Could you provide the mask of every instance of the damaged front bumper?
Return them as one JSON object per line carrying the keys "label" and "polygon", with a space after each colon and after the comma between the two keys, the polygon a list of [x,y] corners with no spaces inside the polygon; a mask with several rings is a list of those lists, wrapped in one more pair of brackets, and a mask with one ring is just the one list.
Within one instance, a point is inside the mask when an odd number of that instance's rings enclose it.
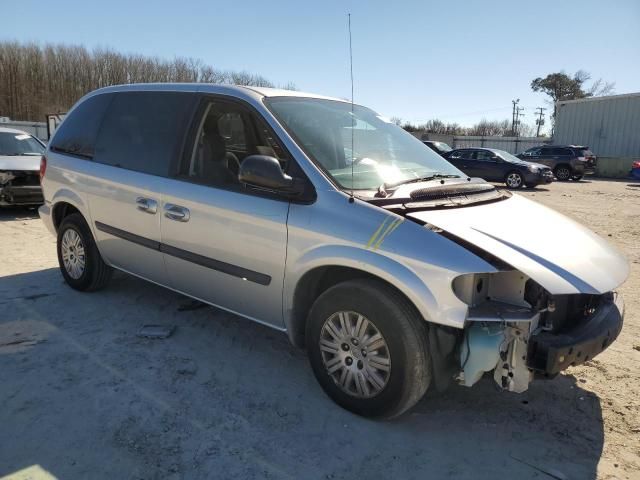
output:
{"label": "damaged front bumper", "polygon": [[[457,378],[459,383],[466,386],[473,386],[486,372],[491,372],[496,383],[505,390],[516,392],[524,392],[535,376],[550,378],[569,367],[581,364],[593,358],[607,348],[617,337],[622,329],[624,310],[623,298],[615,292],[598,295],[543,296],[535,308],[522,299],[531,299],[529,283],[517,282],[518,276],[506,277],[510,280],[513,294],[509,300],[520,304],[496,300],[477,289],[486,300],[476,303],[471,298],[467,318],[467,326],[464,331],[459,351],[460,370]],[[479,285],[479,277],[475,276],[472,284]],[[506,282],[500,282],[502,290]]]}
{"label": "damaged front bumper", "polygon": [[37,205],[44,203],[42,189],[39,184],[38,172],[5,172],[3,170],[0,174],[0,206]]}
{"label": "damaged front bumper", "polygon": [[606,349],[618,336],[623,326],[624,304],[622,297],[614,291],[603,297],[599,306],[594,312],[578,324],[557,333],[543,331],[531,336],[527,353],[527,364],[534,372],[549,376],[554,376],[569,367],[585,363]]}

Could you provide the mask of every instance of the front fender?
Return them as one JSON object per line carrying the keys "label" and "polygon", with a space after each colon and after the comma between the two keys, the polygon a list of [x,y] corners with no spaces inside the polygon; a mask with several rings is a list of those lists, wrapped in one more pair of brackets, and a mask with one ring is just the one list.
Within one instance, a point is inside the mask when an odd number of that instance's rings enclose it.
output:
{"label": "front fender", "polygon": [[413,304],[425,320],[462,329],[466,315],[467,306],[462,302],[451,292],[446,302],[436,298],[434,293],[429,287],[416,273],[406,266],[390,257],[374,251],[347,245],[323,245],[306,252],[298,259],[292,269],[287,272],[284,289],[285,325],[290,332],[293,320],[293,309],[296,287],[305,274],[319,267],[346,267],[366,272],[391,284],[401,291]]}

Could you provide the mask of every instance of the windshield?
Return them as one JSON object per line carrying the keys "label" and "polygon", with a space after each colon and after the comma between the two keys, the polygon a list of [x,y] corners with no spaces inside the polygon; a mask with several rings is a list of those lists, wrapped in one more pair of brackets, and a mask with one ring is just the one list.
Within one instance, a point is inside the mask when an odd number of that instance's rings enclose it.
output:
{"label": "windshield", "polygon": [[497,149],[493,149],[492,151],[496,154],[498,155],[505,160],[511,162],[515,162],[522,163],[522,160],[518,158],[506,151]]}
{"label": "windshield", "polygon": [[40,155],[44,152],[45,148],[40,142],[30,135],[12,132],[0,132],[0,155],[7,156],[32,155]]}
{"label": "windshield", "polygon": [[447,152],[452,151],[452,149],[448,144],[441,142],[434,142],[434,144],[438,150],[439,149],[442,152]]}
{"label": "windshield", "polygon": [[[371,110],[357,105],[353,106],[349,103],[322,99],[291,97],[279,97],[265,100],[268,106],[309,157],[322,167],[344,189],[376,189],[384,183],[391,184],[438,174],[465,176],[461,172],[416,138]],[[353,165],[353,184],[352,179],[352,161]]]}

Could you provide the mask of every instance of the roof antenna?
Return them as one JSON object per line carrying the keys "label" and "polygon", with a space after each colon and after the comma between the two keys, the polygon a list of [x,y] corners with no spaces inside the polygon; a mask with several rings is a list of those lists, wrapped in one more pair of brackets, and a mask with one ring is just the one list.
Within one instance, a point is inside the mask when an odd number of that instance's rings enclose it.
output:
{"label": "roof antenna", "polygon": [[351,123],[352,121],[351,130],[351,194],[349,198],[349,203],[354,203],[354,165],[355,161],[354,142],[355,116],[354,118],[354,92],[353,69],[352,41],[351,26],[351,14],[348,12],[348,22],[349,44],[350,66],[351,94]]}

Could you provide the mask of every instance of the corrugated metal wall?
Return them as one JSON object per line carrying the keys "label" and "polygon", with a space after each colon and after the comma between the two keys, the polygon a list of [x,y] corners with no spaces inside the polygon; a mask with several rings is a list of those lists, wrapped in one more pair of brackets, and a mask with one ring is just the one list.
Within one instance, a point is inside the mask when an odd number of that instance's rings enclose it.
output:
{"label": "corrugated metal wall", "polygon": [[508,152],[514,154],[520,153],[532,147],[539,146],[545,144],[551,143],[550,139],[546,137],[512,137],[490,136],[459,136],[429,133],[420,131],[411,133],[421,140],[427,140],[438,141],[446,143],[453,148],[467,148],[478,147],[500,149]]}
{"label": "corrugated metal wall", "polygon": [[541,137],[492,137],[470,136],[454,136],[453,141],[452,148],[465,148],[478,147],[498,149],[514,154],[520,153],[532,147],[538,146],[549,143],[548,139]]}
{"label": "corrugated metal wall", "polygon": [[576,144],[587,145],[597,156],[616,157],[635,157],[640,156],[640,93],[630,94],[562,102],[557,102],[557,111],[554,132],[554,144]]}

